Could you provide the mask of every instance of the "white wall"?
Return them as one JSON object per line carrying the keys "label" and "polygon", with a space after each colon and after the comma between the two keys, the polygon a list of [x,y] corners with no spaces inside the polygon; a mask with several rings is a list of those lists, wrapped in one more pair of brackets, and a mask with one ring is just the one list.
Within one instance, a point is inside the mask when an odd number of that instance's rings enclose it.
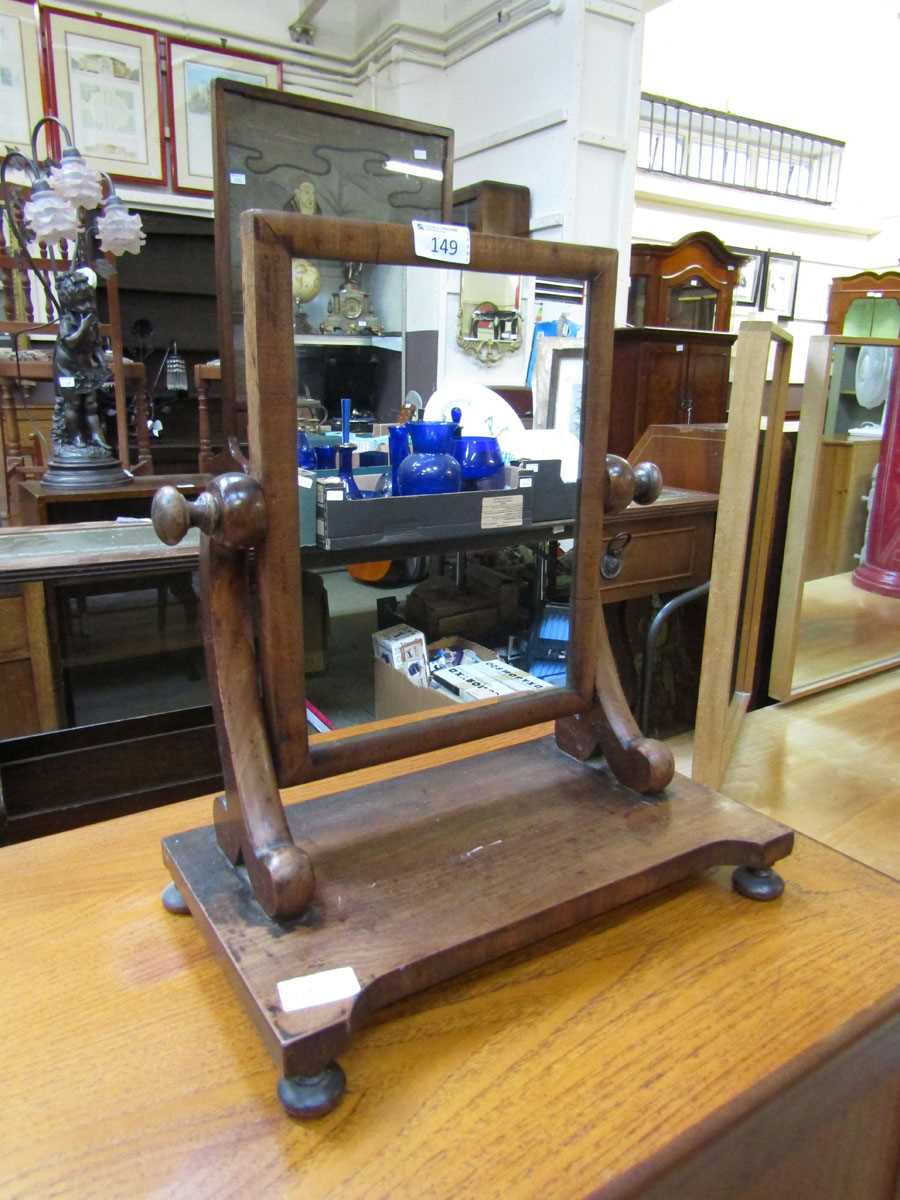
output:
{"label": "white wall", "polygon": [[[897,4],[892,0],[858,0],[852,6],[837,0],[755,0],[751,6],[734,0],[670,0],[645,17],[642,91],[846,141],[837,204],[827,207],[637,172],[633,240],[669,242],[698,229],[708,229],[728,244],[802,256],[794,323],[788,326],[796,336],[792,380],[802,381],[807,337],[824,329],[831,278],[865,269],[890,269],[900,255],[900,157],[894,152],[892,131],[900,34]],[[754,310],[735,308],[733,327],[754,314]]]}

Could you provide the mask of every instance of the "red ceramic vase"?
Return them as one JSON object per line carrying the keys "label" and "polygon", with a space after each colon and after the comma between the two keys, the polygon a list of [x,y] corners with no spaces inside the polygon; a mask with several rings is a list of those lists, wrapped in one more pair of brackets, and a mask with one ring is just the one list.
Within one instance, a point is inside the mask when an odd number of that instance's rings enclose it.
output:
{"label": "red ceramic vase", "polygon": [[882,444],[869,524],[865,560],[853,573],[853,581],[856,586],[883,595],[900,599],[900,369],[895,365],[885,419]]}

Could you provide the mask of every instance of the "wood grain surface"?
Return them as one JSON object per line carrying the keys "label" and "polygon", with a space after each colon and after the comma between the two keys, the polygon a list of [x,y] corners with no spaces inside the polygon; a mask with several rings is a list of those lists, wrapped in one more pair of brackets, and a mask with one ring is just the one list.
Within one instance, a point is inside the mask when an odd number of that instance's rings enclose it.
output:
{"label": "wood grain surface", "polygon": [[[900,759],[897,731],[900,726],[900,672],[896,669],[799,700],[758,710],[747,716],[722,786],[723,793],[900,880],[900,838],[898,834]],[[679,757],[679,770],[686,767]]]}
{"label": "wood grain surface", "polygon": [[[815,1064],[887,1027],[900,1002],[896,944],[900,905],[897,883],[805,838],[785,865],[787,892],[773,905],[753,905],[732,893],[727,872],[713,872],[615,912],[386,1010],[343,1057],[350,1087],[340,1108],[316,1125],[287,1121],[275,1096],[272,1062],[191,920],[165,914],[158,893],[167,880],[159,855],[159,837],[209,821],[209,797],[0,850],[5,919],[0,932],[7,1038],[0,1074],[5,1116],[0,1191],[3,1196],[174,1196],[507,1197],[638,1196],[661,1173],[699,1157],[701,1145],[716,1147]],[[415,759],[346,779],[353,785],[424,766]],[[489,748],[478,743],[428,756],[441,763]],[[717,1200],[722,1191],[701,1188],[658,1193]],[[288,802],[324,793],[319,782],[287,792]],[[544,729],[489,739],[491,747],[513,744]],[[893,1060],[881,1042],[880,1071]]]}

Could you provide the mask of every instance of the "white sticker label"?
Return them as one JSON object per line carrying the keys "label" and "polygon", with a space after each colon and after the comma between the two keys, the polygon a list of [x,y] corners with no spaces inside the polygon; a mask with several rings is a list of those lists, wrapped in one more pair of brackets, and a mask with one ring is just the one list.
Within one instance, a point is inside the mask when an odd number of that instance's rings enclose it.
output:
{"label": "white sticker label", "polygon": [[413,220],[414,247],[416,256],[449,263],[466,264],[470,263],[470,232],[466,226],[449,225]]}
{"label": "white sticker label", "polygon": [[680,353],[684,351],[684,344],[676,344],[675,348],[675,352]]}
{"label": "white sticker label", "polygon": [[534,472],[539,472],[539,464],[535,462],[523,463],[523,470]]}
{"label": "white sticker label", "polygon": [[229,172],[229,180],[232,185],[246,185],[246,174],[239,172]]}
{"label": "white sticker label", "polygon": [[278,982],[276,986],[280,1005],[283,1012],[288,1013],[302,1010],[312,1007],[340,1001],[356,995],[362,990],[353,967],[342,967]]}
{"label": "white sticker label", "polygon": [[59,381],[60,387],[67,388],[71,388],[75,387],[75,381],[74,377],[60,376]]}
{"label": "white sticker label", "polygon": [[521,477],[519,480],[519,488],[531,488],[533,485],[533,479],[529,477]]}
{"label": "white sticker label", "polygon": [[326,490],[326,501],[342,501],[344,498],[344,494],[342,490],[333,489],[335,490]]}
{"label": "white sticker label", "polygon": [[427,150],[420,148],[414,148],[413,153],[414,159],[419,160],[427,160]]}
{"label": "white sticker label", "polygon": [[313,477],[298,473],[298,482],[300,487],[307,489],[312,489],[314,481]]}
{"label": "white sticker label", "polygon": [[488,529],[522,525],[524,497],[520,494],[503,497],[485,497],[482,504],[481,519],[481,529]]}

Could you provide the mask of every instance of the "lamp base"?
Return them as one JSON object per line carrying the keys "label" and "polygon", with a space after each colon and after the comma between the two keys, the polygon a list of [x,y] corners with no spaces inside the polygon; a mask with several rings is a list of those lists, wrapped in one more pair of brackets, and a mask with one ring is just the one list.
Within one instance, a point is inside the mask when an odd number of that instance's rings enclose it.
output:
{"label": "lamp base", "polygon": [[40,481],[44,487],[65,490],[76,490],[113,488],[127,485],[133,481],[133,477],[123,469],[118,459],[111,457],[102,459],[92,458],[78,459],[74,458],[58,459],[53,457]]}

